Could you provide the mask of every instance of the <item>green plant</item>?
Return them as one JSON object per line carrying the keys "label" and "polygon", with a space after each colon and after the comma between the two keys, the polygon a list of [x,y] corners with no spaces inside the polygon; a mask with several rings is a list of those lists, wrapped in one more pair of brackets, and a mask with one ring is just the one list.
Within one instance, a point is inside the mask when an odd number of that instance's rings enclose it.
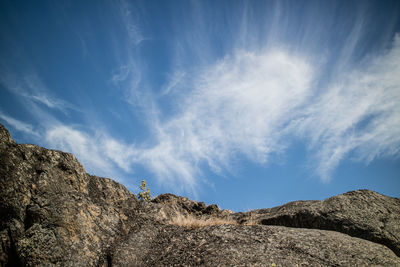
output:
{"label": "green plant", "polygon": [[147,188],[147,184],[145,180],[142,180],[140,186],[141,192],[139,192],[138,197],[139,200],[142,204],[150,202],[152,198],[150,192],[151,191]]}

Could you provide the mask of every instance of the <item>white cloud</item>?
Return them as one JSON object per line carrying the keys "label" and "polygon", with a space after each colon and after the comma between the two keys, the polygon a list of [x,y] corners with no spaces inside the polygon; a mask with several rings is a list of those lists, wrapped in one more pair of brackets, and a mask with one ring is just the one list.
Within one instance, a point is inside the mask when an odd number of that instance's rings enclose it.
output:
{"label": "white cloud", "polygon": [[129,76],[131,71],[129,67],[127,66],[122,66],[117,70],[116,70],[112,73],[112,77],[111,79],[113,83],[117,85],[117,84],[126,80]]}
{"label": "white cloud", "polygon": [[110,176],[114,179],[121,179],[119,169],[120,168],[127,172],[132,171],[130,165],[132,164],[132,160],[135,156],[135,152],[132,146],[121,143],[102,132],[95,134],[89,134],[84,131],[76,129],[70,126],[60,124],[47,129],[45,133],[45,141],[48,147],[68,152],[73,153],[88,171],[96,175]]}
{"label": "white cloud", "polygon": [[362,67],[347,66],[328,85],[313,63],[305,58],[280,49],[257,53],[239,51],[231,57],[227,57],[194,77],[192,90],[186,95],[176,100],[180,112],[168,120],[155,122],[154,127],[158,134],[158,143],[154,146],[140,151],[140,156],[133,160],[146,165],[164,180],[177,179],[194,188],[201,173],[200,165],[206,163],[216,172],[224,170],[232,170],[232,165],[237,155],[244,155],[256,162],[267,164],[270,156],[283,153],[292,140],[299,137],[309,145],[309,154],[315,173],[324,181],[329,181],[340,162],[352,152],[356,159],[368,163],[376,158],[388,156],[398,157],[400,149],[400,42],[400,37],[396,37],[393,47],[385,53],[364,61]]}
{"label": "white cloud", "polygon": [[107,170],[111,169],[110,163],[107,158],[103,157],[101,151],[101,147],[97,144],[97,140],[91,136],[67,126],[61,125],[53,127],[46,131],[45,138],[45,142],[52,148],[54,148],[75,154],[76,157],[83,162],[86,168],[93,169],[103,169]]}
{"label": "white cloud", "polygon": [[124,144],[112,138],[103,136],[102,140],[98,144],[101,148],[102,153],[103,153],[119,167],[125,171],[128,172],[132,171],[131,167],[132,161],[136,156],[136,153],[133,145]]}
{"label": "white cloud", "polygon": [[56,109],[66,113],[68,109],[79,110],[71,104],[65,101],[51,96],[48,89],[39,77],[35,74],[26,74],[21,77],[17,77],[6,71],[4,71],[0,77],[0,81],[7,90],[16,95],[23,97],[23,100],[28,102],[30,105],[34,105],[36,109],[38,104],[43,105],[48,108],[52,109]]}
{"label": "white cloud", "polygon": [[172,92],[182,81],[185,75],[185,72],[181,71],[175,71],[168,80],[167,84],[163,87],[161,94],[162,95],[166,95]]}
{"label": "white cloud", "polygon": [[24,133],[35,137],[39,137],[39,134],[33,130],[33,129],[32,125],[20,121],[4,114],[0,112],[0,119],[1,119],[7,123],[9,125],[19,131],[24,132]]}
{"label": "white cloud", "polygon": [[128,2],[124,1],[120,1],[118,6],[120,10],[119,11],[120,16],[123,23],[123,25],[128,36],[130,43],[137,46],[138,45],[143,41],[145,40],[138,25],[138,19],[139,15],[136,8],[132,8]]}
{"label": "white cloud", "polygon": [[[322,82],[316,66],[306,58],[281,49],[270,50],[256,53],[238,51],[230,57],[225,58],[198,73],[173,75],[165,88],[183,83],[191,89],[180,94],[173,100],[178,112],[163,120],[154,112],[153,131],[156,137],[144,144],[125,144],[104,133],[88,134],[75,128],[57,123],[48,123],[45,136],[48,146],[74,153],[85,166],[97,174],[110,176],[122,169],[126,172],[133,172],[135,164],[139,164],[154,172],[161,182],[168,183],[183,190],[195,192],[205,164],[218,173],[234,170],[233,164],[238,155],[243,155],[255,162],[267,164],[271,156],[284,153],[294,137],[299,137],[309,144],[310,157],[316,174],[327,182],[341,161],[352,152],[357,159],[367,163],[379,157],[398,156],[400,149],[400,76],[400,38],[396,37],[393,47],[387,52],[365,62],[362,67],[340,74],[329,84]],[[31,126],[1,114],[1,118],[19,130],[35,135]],[[316,84],[323,86],[316,88]]]}
{"label": "white cloud", "polygon": [[368,163],[377,157],[392,156],[398,156],[400,147],[400,37],[397,35],[391,50],[386,53],[364,63],[362,69],[357,69],[342,75],[334,85],[329,85],[326,92],[322,96],[303,111],[303,116],[293,124],[293,129],[305,137],[310,139],[310,145],[317,163],[317,174],[324,180],[329,180],[333,171],[339,164],[342,159],[352,151],[356,153],[357,159]]}
{"label": "white cloud", "polygon": [[146,165],[163,179],[179,179],[191,188],[195,187],[197,182],[196,178],[201,175],[198,166],[207,163],[214,171],[219,172],[223,169],[231,170],[230,164],[237,154],[243,154],[254,161],[265,163],[271,153],[281,153],[287,145],[282,135],[286,125],[296,114],[292,112],[305,102],[310,93],[311,83],[313,79],[313,69],[310,64],[301,58],[281,50],[277,50],[258,54],[241,51],[232,57],[227,57],[193,79],[193,89],[190,94],[184,97],[179,107],[180,113],[170,119],[154,125],[158,135],[158,144],[148,149],[143,149],[136,160]]}

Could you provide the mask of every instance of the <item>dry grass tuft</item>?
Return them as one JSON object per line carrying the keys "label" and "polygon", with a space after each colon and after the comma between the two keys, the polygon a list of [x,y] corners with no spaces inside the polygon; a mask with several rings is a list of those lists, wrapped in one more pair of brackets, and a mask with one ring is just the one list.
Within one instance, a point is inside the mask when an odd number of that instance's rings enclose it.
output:
{"label": "dry grass tuft", "polygon": [[205,219],[199,219],[191,215],[185,216],[181,215],[177,215],[177,216],[172,218],[169,223],[173,225],[194,229],[204,227],[218,225],[237,225],[237,221],[230,219],[213,218]]}
{"label": "dry grass tuft", "polygon": [[244,225],[251,226],[255,225],[259,225],[259,224],[256,219],[256,215],[253,212],[249,211],[248,214],[249,214],[249,218],[247,220],[244,224]]}

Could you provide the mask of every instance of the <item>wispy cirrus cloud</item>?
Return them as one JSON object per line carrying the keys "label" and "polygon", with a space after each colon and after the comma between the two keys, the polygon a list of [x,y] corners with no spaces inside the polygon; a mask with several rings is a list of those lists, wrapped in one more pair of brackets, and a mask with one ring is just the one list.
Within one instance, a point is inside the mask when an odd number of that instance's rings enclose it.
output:
{"label": "wispy cirrus cloud", "polygon": [[376,158],[388,156],[398,156],[400,148],[400,81],[398,73],[400,73],[400,36],[396,35],[391,50],[381,55],[363,62],[363,66],[352,70],[348,73],[342,73],[334,83],[327,85],[326,92],[317,98],[304,109],[302,117],[293,123],[293,130],[301,134],[309,143],[317,163],[315,167],[318,175],[324,180],[329,180],[333,171],[339,164],[343,158],[353,151],[356,155],[356,159],[369,163]]}
{"label": "wispy cirrus cloud", "polygon": [[167,79],[168,83],[167,84],[163,86],[161,93],[162,97],[164,95],[167,95],[174,91],[174,90],[183,80],[185,76],[185,72],[181,70],[179,70],[174,72],[173,72],[171,76]]}
{"label": "wispy cirrus cloud", "polygon": [[232,170],[231,164],[237,155],[244,155],[252,161],[267,164],[270,157],[279,154],[284,154],[286,149],[295,138],[300,138],[309,146],[309,157],[314,173],[324,181],[329,181],[333,172],[343,159],[354,153],[356,159],[368,163],[373,159],[388,156],[398,156],[400,147],[400,82],[398,74],[400,70],[400,38],[396,36],[392,48],[385,53],[367,59],[359,66],[348,67],[327,82],[309,57],[294,54],[282,49],[269,50],[257,53],[238,51],[233,56],[224,58],[204,71],[196,74],[192,81],[192,90],[180,98],[179,111],[167,120],[159,121],[153,125],[158,135],[158,143],[152,147],[141,151],[139,158],[132,160],[146,165],[163,179],[180,179],[185,183],[194,187],[201,172],[200,165],[206,163],[216,172],[223,170]]}
{"label": "wispy cirrus cloud", "polygon": [[112,74],[111,80],[114,84],[119,85],[117,84],[123,82],[129,77],[131,70],[130,68],[131,67],[123,65],[125,66],[121,66],[119,69],[115,70],[114,71]]}
{"label": "wispy cirrus cloud", "polygon": [[140,26],[141,11],[139,7],[127,1],[121,1],[117,3],[113,3],[110,7],[113,11],[115,15],[113,19],[120,27],[115,28],[115,31],[122,31],[123,35],[117,35],[113,33],[113,52],[115,61],[115,66],[112,68],[110,80],[113,85],[119,89],[123,100],[130,104],[134,109],[139,108],[147,103],[144,99],[147,93],[144,82],[145,78],[144,70],[145,68],[144,64],[140,55],[140,48],[143,42],[148,39],[144,35]]}
{"label": "wispy cirrus cloud", "polygon": [[19,131],[34,137],[39,137],[40,135],[34,130],[33,126],[29,124],[16,119],[0,112],[0,119],[4,121],[9,125]]}
{"label": "wispy cirrus cloud", "polygon": [[133,151],[129,146],[117,141],[102,131],[90,133],[86,131],[69,125],[60,124],[58,125],[54,125],[45,130],[44,135],[44,141],[47,146],[72,153],[82,162],[87,170],[97,175],[110,176],[117,180],[121,181],[122,177],[119,168],[130,173],[132,163],[130,159],[132,155]]}
{"label": "wispy cirrus cloud", "polygon": [[51,109],[55,109],[60,111],[66,113],[70,110],[78,110],[78,108],[68,102],[58,98],[51,96],[50,90],[46,86],[39,77],[38,75],[30,73],[26,73],[18,76],[13,73],[9,71],[4,71],[0,76],[0,81],[4,88],[6,88],[10,92],[21,97],[22,100],[28,102],[32,105],[42,105],[47,108]]}
{"label": "wispy cirrus cloud", "polygon": [[244,51],[240,51],[231,57],[227,57],[199,74],[192,81],[192,89],[189,94],[183,96],[179,105],[177,115],[153,125],[156,130],[158,143],[154,146],[143,150],[138,153],[139,157],[135,160],[147,166],[163,179],[179,179],[194,189],[197,182],[197,177],[201,176],[200,165],[206,164],[218,173],[224,170],[231,170],[230,164],[237,155],[243,154],[255,162],[266,163],[270,154],[283,152],[288,144],[282,136],[287,123],[296,115],[292,112],[301,105],[309,95],[314,73],[312,66],[306,61],[300,57],[282,50],[275,50],[259,54]]}
{"label": "wispy cirrus cloud", "polygon": [[132,7],[127,1],[120,1],[118,5],[117,5],[119,9],[119,15],[122,20],[125,30],[129,39],[130,43],[136,46],[137,45],[144,41],[145,39],[139,26],[138,25],[139,19],[139,14],[137,8]]}

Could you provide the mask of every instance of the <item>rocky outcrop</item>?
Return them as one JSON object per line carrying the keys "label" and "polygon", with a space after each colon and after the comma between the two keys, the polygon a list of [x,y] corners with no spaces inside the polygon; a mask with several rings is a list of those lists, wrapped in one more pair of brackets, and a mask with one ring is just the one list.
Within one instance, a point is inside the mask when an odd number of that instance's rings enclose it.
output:
{"label": "rocky outcrop", "polygon": [[400,261],[393,253],[384,246],[335,232],[329,231],[305,229],[295,229],[278,226],[243,226],[222,225],[201,228],[194,230],[174,226],[155,228],[153,232],[139,231],[132,235],[122,247],[117,249],[114,259],[117,266],[125,266],[129,262],[136,266],[361,266],[398,266]]}
{"label": "rocky outcrop", "polygon": [[[359,265],[400,266],[399,243],[400,200],[365,190],[351,192],[321,201],[297,201],[276,208],[251,211],[246,213],[235,213],[220,209],[215,205],[209,205],[169,194],[160,195],[150,203],[143,206],[124,186],[111,180],[87,174],[73,155],[59,151],[49,150],[33,145],[15,143],[5,128],[0,124],[0,266],[224,266],[354,266]],[[209,225],[198,227],[177,226],[174,219],[180,216],[210,221]]]}
{"label": "rocky outcrop", "polygon": [[263,209],[241,214],[236,214],[238,220],[242,222],[252,218],[257,224],[266,225],[277,225],[290,227],[320,229],[336,231],[385,245],[400,257],[400,222],[400,199],[388,197],[372,191],[366,190],[361,190],[357,191],[353,191],[321,201],[298,201],[289,203],[282,206],[269,209]]}
{"label": "rocky outcrop", "polygon": [[1,242],[0,261],[2,266],[48,266],[52,265],[63,266],[86,266],[89,262],[91,266],[106,265],[115,243],[119,242],[127,235],[134,224],[139,203],[135,197],[123,186],[109,179],[88,175],[73,155],[57,151],[49,150],[33,145],[17,145],[10,137],[8,132],[1,125],[0,130],[0,185],[1,189],[0,198],[0,238]]}

